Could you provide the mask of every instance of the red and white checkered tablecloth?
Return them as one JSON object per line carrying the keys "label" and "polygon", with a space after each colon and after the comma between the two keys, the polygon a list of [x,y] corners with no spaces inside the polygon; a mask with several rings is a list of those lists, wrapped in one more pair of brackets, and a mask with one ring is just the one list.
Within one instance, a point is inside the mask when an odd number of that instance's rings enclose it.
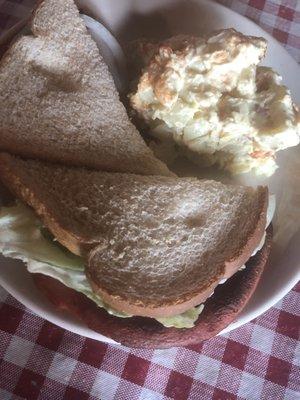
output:
{"label": "red and white checkered tablecloth", "polygon": [[[131,350],[125,347],[108,345],[70,333],[38,317],[19,303],[0,287],[0,400],[19,399],[38,400],[92,400],[158,400],[162,399],[191,400],[229,400],[233,399],[262,400],[300,399],[300,282],[285,298],[262,316],[233,332],[194,346],[164,350]],[[295,58],[300,62],[300,0],[240,0],[221,0],[223,4],[252,19],[282,42]],[[0,31],[10,27],[26,14],[36,1],[30,0],[0,0]]]}

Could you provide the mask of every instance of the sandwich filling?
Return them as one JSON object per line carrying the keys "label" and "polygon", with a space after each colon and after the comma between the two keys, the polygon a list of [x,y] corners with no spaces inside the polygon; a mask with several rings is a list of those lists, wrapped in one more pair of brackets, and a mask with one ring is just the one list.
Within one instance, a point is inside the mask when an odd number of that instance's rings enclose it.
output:
{"label": "sandwich filling", "polygon": [[[113,309],[108,305],[104,303],[100,296],[96,295],[93,291],[85,275],[83,258],[75,255],[59,244],[43,226],[42,222],[31,209],[21,203],[17,202],[14,206],[1,208],[0,215],[0,251],[4,256],[19,259],[25,262],[28,271],[32,273],[38,273],[46,275],[56,279],[68,287],[82,293],[97,304],[100,307],[104,308],[110,314],[123,318],[132,317],[132,315],[121,313]],[[187,328],[193,327],[205,305],[201,304],[190,309],[181,314],[175,316],[160,318],[156,318],[160,323],[166,327]],[[269,196],[266,227],[270,224],[274,214],[275,208],[275,196]],[[265,239],[265,234],[259,245],[255,250],[252,255],[256,254],[263,246]],[[221,279],[220,284],[225,282]]]}

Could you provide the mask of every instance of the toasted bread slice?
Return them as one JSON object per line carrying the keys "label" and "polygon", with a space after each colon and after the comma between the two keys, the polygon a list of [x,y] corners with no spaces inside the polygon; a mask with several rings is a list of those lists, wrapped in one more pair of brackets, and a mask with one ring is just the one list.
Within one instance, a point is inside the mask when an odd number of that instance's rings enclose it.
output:
{"label": "toasted bread slice", "polygon": [[116,90],[113,79],[96,46],[79,15],[78,9],[72,0],[43,0],[37,7],[31,21],[32,35],[21,36],[4,55],[0,64],[0,149],[18,155],[60,162],[72,165],[82,165],[101,170],[167,175],[171,174],[165,165],[154,156],[129,118]]}
{"label": "toasted bread slice", "polygon": [[265,231],[268,190],[263,187],[254,188],[225,185],[212,181],[189,178],[180,178],[111,173],[59,166],[44,162],[24,160],[2,153],[0,157],[0,177],[5,185],[35,209],[49,229],[61,243],[73,252],[86,257],[86,273],[94,290],[113,308],[134,315],[157,317],[176,315],[204,301],[223,278],[229,278],[247,261],[260,242]]}

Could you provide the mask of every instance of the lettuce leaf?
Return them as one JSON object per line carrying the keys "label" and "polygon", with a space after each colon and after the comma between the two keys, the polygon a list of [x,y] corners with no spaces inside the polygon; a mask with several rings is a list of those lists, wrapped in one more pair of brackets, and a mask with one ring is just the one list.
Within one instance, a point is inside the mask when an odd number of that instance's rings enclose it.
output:
{"label": "lettuce leaf", "polygon": [[113,315],[124,318],[132,316],[130,315],[124,314],[112,309],[102,301],[102,299],[93,292],[91,287],[86,277],[84,270],[73,270],[69,268],[65,268],[58,267],[45,263],[32,260],[28,260],[27,263],[27,268],[29,272],[34,273],[38,273],[43,274],[56,279],[68,287],[84,294],[90,299],[96,303],[100,307],[105,308],[107,312]]}
{"label": "lettuce leaf", "polygon": [[195,322],[198,318],[204,308],[204,304],[200,304],[199,306],[195,307],[192,308],[181,314],[170,317],[160,318],[156,318],[160,323],[166,327],[185,328],[191,328],[193,327]]}
{"label": "lettuce leaf", "polygon": [[[118,317],[127,318],[133,316],[121,313],[111,308],[98,296],[93,291],[85,275],[83,259],[73,254],[51,238],[51,235],[43,233],[44,228],[40,220],[30,208],[20,203],[16,203],[16,205],[9,207],[2,207],[0,210],[0,251],[4,256],[22,260],[26,265],[29,272],[34,273],[40,273],[58,280],[66,286],[84,294],[93,301],[100,307],[104,308],[110,314]],[[200,305],[189,310],[179,315],[165,318],[156,318],[160,323],[166,327],[187,328],[193,327],[204,306]]]}
{"label": "lettuce leaf", "polygon": [[24,260],[24,258],[31,259],[54,265],[58,267],[77,270],[83,270],[84,266],[82,258],[71,253],[53,240],[50,240],[42,234],[42,224],[40,220],[30,208],[17,202],[15,206],[7,207],[2,207],[0,211],[0,252],[5,256]]}

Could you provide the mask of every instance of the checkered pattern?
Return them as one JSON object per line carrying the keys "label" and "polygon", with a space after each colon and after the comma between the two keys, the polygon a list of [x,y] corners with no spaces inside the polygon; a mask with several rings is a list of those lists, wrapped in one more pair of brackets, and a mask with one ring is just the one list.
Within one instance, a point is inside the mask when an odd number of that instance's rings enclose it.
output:
{"label": "checkered pattern", "polygon": [[273,36],[286,47],[286,48],[294,57],[300,63],[300,0],[234,0],[218,0],[218,2],[233,9],[235,11],[250,18]]}
{"label": "checkered pattern", "polygon": [[0,399],[57,400],[63,399],[70,400],[154,400],[163,399],[218,400],[245,399],[279,400],[283,399],[294,400],[300,399],[300,282],[281,302],[254,321],[226,335],[212,339],[202,344],[187,347],[164,350],[131,350],[125,347],[108,345],[84,338],[64,330],[38,317],[25,308],[2,289],[0,289],[0,370]]}
{"label": "checkered pattern", "polygon": [[[186,400],[229,400],[233,399],[248,400],[295,400],[300,398],[300,282],[286,297],[266,313],[250,323],[230,333],[195,346],[165,350],[131,350],[125,347],[108,345],[78,336],[62,329],[36,316],[0,288],[0,400],[36,399],[43,400],[128,400],[160,400],[165,399]],[[220,0],[224,4],[254,20],[283,43],[296,59],[300,62],[300,0],[279,1],[251,0]],[[0,0],[0,31],[9,28],[30,10],[34,0]]]}

